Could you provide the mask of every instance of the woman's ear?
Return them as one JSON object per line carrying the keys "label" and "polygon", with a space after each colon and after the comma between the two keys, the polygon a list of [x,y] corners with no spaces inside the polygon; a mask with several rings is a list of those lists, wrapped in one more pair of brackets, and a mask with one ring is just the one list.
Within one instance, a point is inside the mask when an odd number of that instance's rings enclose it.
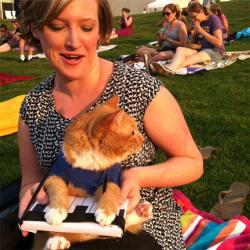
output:
{"label": "woman's ear", "polygon": [[30,26],[33,37],[37,39],[38,40],[40,40],[39,37],[37,29],[35,28],[33,24],[30,25]]}

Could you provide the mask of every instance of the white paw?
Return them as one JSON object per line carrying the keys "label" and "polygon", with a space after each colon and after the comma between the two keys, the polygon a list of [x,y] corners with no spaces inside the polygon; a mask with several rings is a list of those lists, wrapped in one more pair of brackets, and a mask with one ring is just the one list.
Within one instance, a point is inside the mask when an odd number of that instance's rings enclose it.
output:
{"label": "white paw", "polygon": [[49,208],[47,212],[45,214],[45,218],[47,222],[48,223],[52,225],[57,225],[61,223],[62,223],[62,222],[67,216],[67,211],[65,209],[61,209]]}
{"label": "white paw", "polygon": [[53,250],[62,249],[68,249],[70,246],[70,242],[63,237],[59,236],[55,236],[53,237],[52,237],[47,240],[45,249]]}
{"label": "white paw", "polygon": [[95,215],[96,220],[99,224],[103,226],[110,225],[112,223],[116,216],[116,214],[112,214],[108,215],[105,214],[103,209],[100,208],[96,210]]}
{"label": "white paw", "polygon": [[143,223],[152,218],[153,216],[153,209],[152,205],[149,202],[145,201],[145,202],[138,204],[136,208],[132,212],[127,215],[126,220],[126,224],[127,226],[134,225],[139,223]]}

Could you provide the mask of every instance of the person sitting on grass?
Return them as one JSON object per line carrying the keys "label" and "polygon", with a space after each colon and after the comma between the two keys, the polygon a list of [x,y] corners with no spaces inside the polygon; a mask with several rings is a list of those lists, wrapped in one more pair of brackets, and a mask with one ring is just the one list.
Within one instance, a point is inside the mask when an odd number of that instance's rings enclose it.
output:
{"label": "person sitting on grass", "polygon": [[[27,94],[21,106],[18,130],[18,136],[20,163],[22,170],[22,177],[19,208],[19,216],[22,216],[31,198],[33,192],[57,156],[62,144],[65,130],[80,112],[86,112],[98,106],[114,95],[120,96],[119,108],[126,110],[137,122],[138,127],[143,135],[144,139],[142,150],[126,161],[121,162],[123,169],[121,176],[121,203],[128,198],[130,211],[137,209],[137,205],[141,199],[153,203],[154,216],[147,224],[142,232],[136,236],[125,232],[122,238],[99,239],[86,242],[72,248],[77,249],[113,250],[130,249],[144,250],[149,249],[159,250],[168,249],[185,249],[180,220],[182,212],[174,199],[172,188],[190,183],[200,178],[203,173],[203,161],[199,150],[194,141],[181,110],[175,99],[160,81],[139,70],[120,62],[103,59],[96,53],[97,45],[109,38],[112,31],[112,14],[107,0],[49,0],[43,1],[27,0],[21,2],[21,23],[30,43],[42,48],[53,70],[43,81]],[[4,229],[0,238],[1,249],[20,249],[20,244],[24,242],[17,230],[16,214],[0,219],[0,227]],[[156,147],[160,148],[167,159],[159,163],[155,163]],[[42,198],[44,204],[47,196],[44,190],[40,190],[38,200]],[[55,248],[62,248],[59,241],[54,243]],[[127,139],[133,137],[133,133],[124,135]],[[28,232],[22,232],[23,236],[27,236]],[[32,249],[29,246],[23,249]]]}
{"label": "person sitting on grass", "polygon": [[178,46],[185,46],[187,39],[187,29],[185,23],[184,23],[178,19],[181,17],[180,10],[175,4],[169,4],[164,7],[162,15],[164,16],[164,20],[161,31],[157,32],[157,36],[158,44],[162,47],[159,49],[151,48],[143,46],[138,49],[136,53],[138,58],[144,58],[145,65],[149,74],[150,69],[147,65],[153,62],[167,60],[172,58]]}
{"label": "person sitting on grass", "polygon": [[0,53],[11,51],[14,48],[18,47],[19,42],[20,38],[20,34],[19,25],[15,20],[12,21],[13,29],[11,32],[5,31],[8,33],[5,33],[5,42],[0,45]]}
{"label": "person sitting on grass", "polygon": [[132,16],[129,16],[130,10],[131,9],[126,8],[122,8],[122,16],[118,23],[120,24],[120,29],[114,30],[113,30],[109,39],[113,39],[124,36],[129,36],[133,34],[133,29],[132,24],[133,26],[133,20]]}
{"label": "person sitting on grass", "polygon": [[12,34],[8,29],[8,28],[5,24],[1,24],[0,27],[0,45],[1,45],[8,42],[9,38],[10,40],[12,36]]}
{"label": "person sitting on grass", "polygon": [[210,7],[211,12],[219,17],[220,20],[222,24],[223,28],[223,38],[225,41],[228,37],[229,27],[228,19],[227,18],[222,11],[220,5],[218,4],[212,4]]}
{"label": "person sitting on grass", "polygon": [[210,61],[216,61],[220,60],[223,56],[224,51],[224,47],[222,35],[222,28],[223,28],[219,19],[216,15],[210,13],[205,6],[203,6],[199,3],[192,3],[188,8],[189,15],[193,22],[193,27],[191,31],[192,36],[192,40],[187,45],[187,47],[178,47],[174,56],[170,64],[166,65],[161,64],[156,62],[151,64],[156,72],[166,76],[175,74],[178,69],[199,63]]}

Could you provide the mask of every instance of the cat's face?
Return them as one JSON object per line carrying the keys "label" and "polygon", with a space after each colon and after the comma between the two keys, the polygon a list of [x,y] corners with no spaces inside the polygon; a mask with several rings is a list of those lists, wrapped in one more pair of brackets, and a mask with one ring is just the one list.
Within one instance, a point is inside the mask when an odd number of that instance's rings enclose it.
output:
{"label": "cat's face", "polygon": [[141,148],[144,139],[137,127],[135,120],[124,111],[118,108],[118,104],[119,100],[117,95],[105,103],[92,111],[81,115],[66,129],[63,148],[66,159],[73,166],[91,170],[102,170],[111,166],[115,163],[123,161],[130,155],[139,152]]}

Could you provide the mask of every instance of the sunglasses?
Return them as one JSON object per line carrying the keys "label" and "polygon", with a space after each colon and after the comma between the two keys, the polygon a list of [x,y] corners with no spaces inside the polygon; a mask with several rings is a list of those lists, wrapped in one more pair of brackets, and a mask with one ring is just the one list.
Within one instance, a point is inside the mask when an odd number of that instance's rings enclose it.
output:
{"label": "sunglasses", "polygon": [[164,17],[165,16],[168,16],[173,13],[171,12],[163,12]]}

